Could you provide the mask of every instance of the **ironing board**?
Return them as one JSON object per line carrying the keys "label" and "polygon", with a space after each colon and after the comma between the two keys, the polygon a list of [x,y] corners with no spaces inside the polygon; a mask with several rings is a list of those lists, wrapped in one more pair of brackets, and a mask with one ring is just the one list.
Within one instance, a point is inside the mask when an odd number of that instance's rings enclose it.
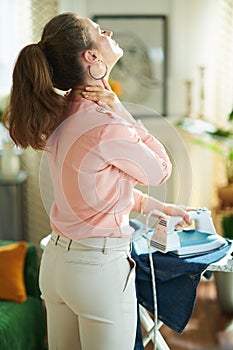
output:
{"label": "ironing board", "polygon": [[[142,325],[145,330],[145,334],[142,339],[143,344],[144,348],[149,342],[154,340],[155,324],[153,320],[145,307],[140,304],[139,306],[140,316],[140,321]],[[233,251],[232,245],[231,247],[223,258],[215,262],[211,263],[203,273],[207,271],[218,273],[216,272],[233,272],[233,258],[231,254]],[[142,239],[139,238],[143,231],[145,231],[145,225],[140,222],[136,220],[132,220],[133,225],[135,222],[136,234],[134,243],[141,249],[141,254],[146,253],[148,249]],[[157,333],[156,337],[157,343],[157,350],[168,350],[170,349],[168,345],[160,332],[160,329],[163,324],[164,323],[158,319],[157,326]],[[153,247],[152,250],[153,253]]]}
{"label": "ironing board", "polygon": [[224,258],[223,258],[218,261],[213,263],[208,266],[207,271],[216,272],[233,272],[233,256],[231,255],[233,252],[233,247],[231,247],[231,248]]}
{"label": "ironing board", "polygon": [[[140,315],[140,320],[142,325],[145,330],[145,336],[144,334],[142,341],[143,341],[143,345],[145,348],[147,344],[154,339],[154,335],[155,325],[153,320],[146,309],[141,305],[139,305]],[[217,272],[233,272],[233,260],[231,254],[233,251],[233,247],[232,247],[226,256],[218,261],[213,263],[209,265],[206,271]],[[157,326],[157,346],[158,350],[168,350],[170,349],[166,342],[159,331],[163,324],[164,323],[159,320]]]}

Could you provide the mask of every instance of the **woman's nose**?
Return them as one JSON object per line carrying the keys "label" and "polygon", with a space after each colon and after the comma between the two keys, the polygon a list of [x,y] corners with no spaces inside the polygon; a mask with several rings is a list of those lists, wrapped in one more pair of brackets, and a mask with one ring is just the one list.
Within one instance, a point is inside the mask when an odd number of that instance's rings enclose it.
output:
{"label": "woman's nose", "polygon": [[108,30],[107,33],[108,36],[112,37],[113,33],[112,31]]}

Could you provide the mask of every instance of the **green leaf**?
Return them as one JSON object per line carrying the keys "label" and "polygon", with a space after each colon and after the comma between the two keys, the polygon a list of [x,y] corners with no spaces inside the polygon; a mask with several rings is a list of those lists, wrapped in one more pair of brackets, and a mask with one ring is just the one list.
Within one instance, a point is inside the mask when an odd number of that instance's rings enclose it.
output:
{"label": "green leaf", "polygon": [[231,131],[230,130],[226,130],[218,128],[217,130],[213,132],[208,132],[208,131],[206,132],[212,136],[225,137],[229,137],[233,135]]}
{"label": "green leaf", "polygon": [[233,110],[232,110],[228,117],[228,121],[233,121]]}
{"label": "green leaf", "polygon": [[1,109],[0,111],[0,123],[1,123],[3,115],[3,111]]}
{"label": "green leaf", "polygon": [[192,141],[193,143],[203,147],[205,147],[205,148],[217,153],[222,154],[221,148],[216,145],[212,144],[201,139],[193,138]]}
{"label": "green leaf", "polygon": [[231,149],[228,154],[228,159],[231,161],[233,161],[233,150]]}

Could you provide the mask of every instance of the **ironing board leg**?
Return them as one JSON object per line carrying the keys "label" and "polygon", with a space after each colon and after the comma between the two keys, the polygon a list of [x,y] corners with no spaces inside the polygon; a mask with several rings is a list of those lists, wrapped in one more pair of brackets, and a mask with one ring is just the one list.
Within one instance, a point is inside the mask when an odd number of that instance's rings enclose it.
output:
{"label": "ironing board leg", "polygon": [[[143,338],[143,346],[145,347],[149,342],[154,340],[154,330],[155,326],[153,321],[152,319],[145,308],[141,305],[139,305],[140,319],[142,325],[146,332],[146,333]],[[160,327],[164,324],[160,320],[157,325],[157,349],[160,350],[170,350],[170,349],[159,331]]]}
{"label": "ironing board leg", "polygon": [[170,349],[167,344],[166,342],[159,331],[157,331],[157,346],[158,350],[170,350]]}

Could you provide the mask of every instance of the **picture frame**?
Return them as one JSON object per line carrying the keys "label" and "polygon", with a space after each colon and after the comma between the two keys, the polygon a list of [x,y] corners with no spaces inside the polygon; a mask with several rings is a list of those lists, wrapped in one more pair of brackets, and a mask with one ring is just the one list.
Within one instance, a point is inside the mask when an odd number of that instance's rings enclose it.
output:
{"label": "picture frame", "polygon": [[122,101],[130,105],[135,114],[144,115],[156,113],[163,116],[167,116],[167,17],[163,15],[94,15],[92,20],[100,25],[102,30],[111,30],[113,33],[113,38],[124,51],[124,55],[115,65],[110,75],[110,84],[119,96]]}

